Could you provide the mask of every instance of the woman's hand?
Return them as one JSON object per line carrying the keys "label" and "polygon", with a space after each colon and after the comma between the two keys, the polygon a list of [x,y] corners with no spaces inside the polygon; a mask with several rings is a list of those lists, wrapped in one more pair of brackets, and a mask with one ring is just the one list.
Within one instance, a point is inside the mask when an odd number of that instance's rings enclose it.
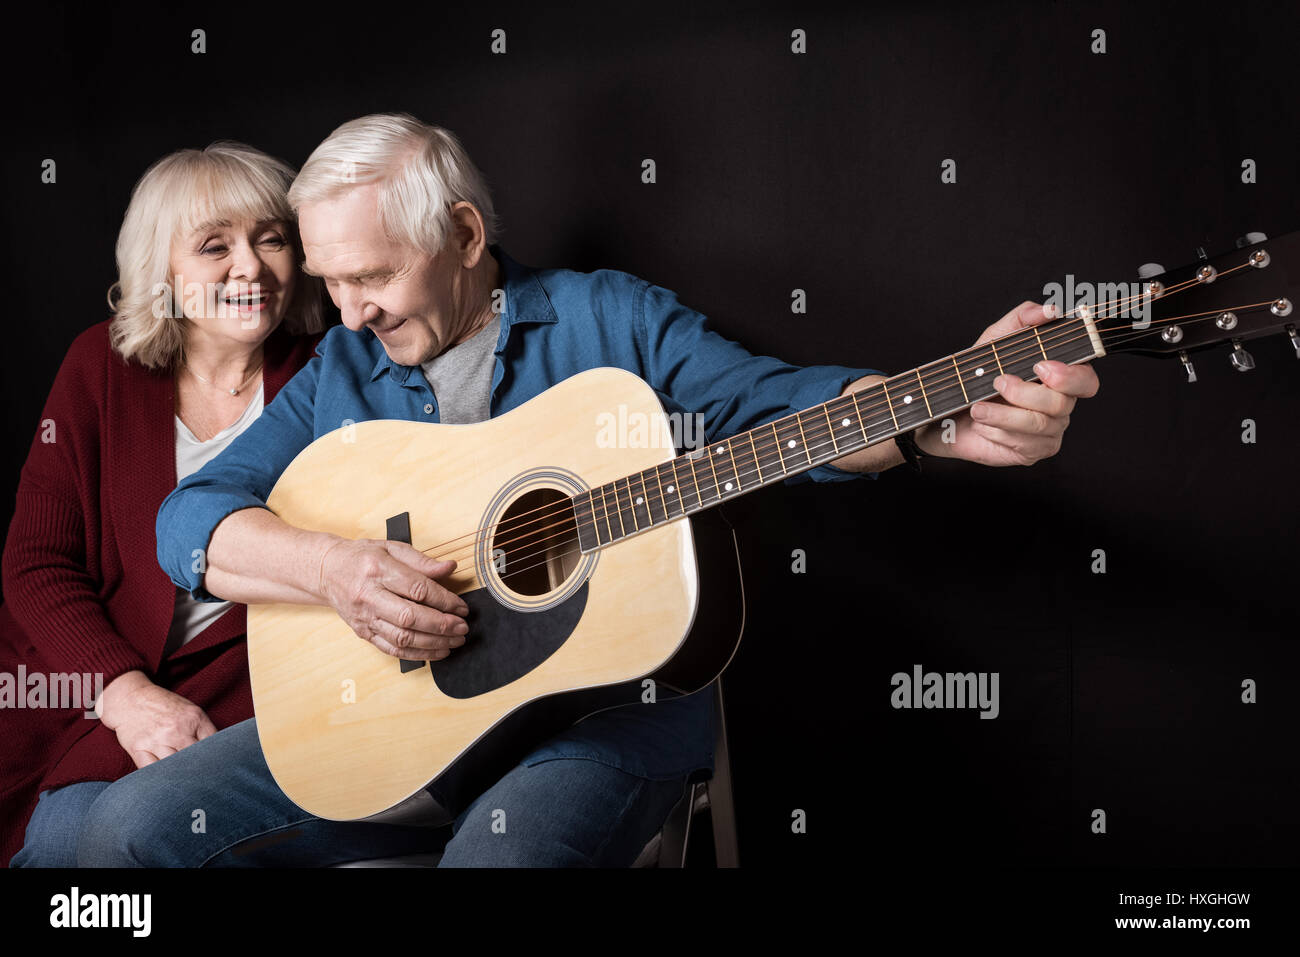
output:
{"label": "woman's hand", "polygon": [[102,722],[116,733],[119,743],[139,768],[155,762],[215,733],[217,729],[203,710],[185,698],[155,684],[142,671],[125,672],[105,687],[96,706]]}

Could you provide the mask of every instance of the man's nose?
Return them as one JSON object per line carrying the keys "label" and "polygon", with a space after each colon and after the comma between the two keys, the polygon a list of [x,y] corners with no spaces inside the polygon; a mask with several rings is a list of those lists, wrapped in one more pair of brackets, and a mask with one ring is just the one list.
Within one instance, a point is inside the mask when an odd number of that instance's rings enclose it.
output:
{"label": "man's nose", "polygon": [[373,305],[366,302],[359,288],[346,286],[339,287],[337,303],[344,325],[352,331],[359,331],[378,316],[378,310]]}

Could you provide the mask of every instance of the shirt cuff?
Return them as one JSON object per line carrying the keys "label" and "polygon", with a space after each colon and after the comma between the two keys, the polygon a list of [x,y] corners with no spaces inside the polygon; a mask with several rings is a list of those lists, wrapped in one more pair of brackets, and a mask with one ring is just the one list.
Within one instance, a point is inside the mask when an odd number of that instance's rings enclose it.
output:
{"label": "shirt cuff", "polygon": [[208,486],[193,488],[178,488],[171,493],[160,508],[156,525],[158,563],[177,586],[187,590],[195,601],[216,602],[224,600],[209,593],[203,585],[207,564],[206,556],[211,537],[216,528],[228,515],[246,508],[267,508],[266,504],[246,490],[231,486],[218,487]]}
{"label": "shirt cuff", "polygon": [[[801,389],[795,394],[791,412],[801,412],[839,397],[850,383],[871,375],[886,375],[882,370],[836,366],[820,367],[827,372],[827,377]],[[791,485],[809,481],[820,482],[837,482],[848,481],[864,477],[874,479],[878,478],[879,472],[856,472],[843,469],[831,463],[827,463],[786,479],[784,484]]]}

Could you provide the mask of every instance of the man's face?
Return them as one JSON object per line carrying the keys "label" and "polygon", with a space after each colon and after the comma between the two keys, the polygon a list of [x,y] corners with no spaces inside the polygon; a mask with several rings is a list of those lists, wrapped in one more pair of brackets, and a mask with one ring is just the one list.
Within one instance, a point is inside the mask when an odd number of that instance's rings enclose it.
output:
{"label": "man's face", "polygon": [[418,365],[445,350],[458,330],[457,306],[464,303],[465,279],[453,242],[435,257],[386,238],[379,220],[376,185],[370,184],[343,191],[334,198],[302,206],[299,211],[299,227],[305,254],[305,271],[323,277],[330,296],[341,311],[343,324],[355,331],[368,327],[375,333],[394,362],[404,365]]}

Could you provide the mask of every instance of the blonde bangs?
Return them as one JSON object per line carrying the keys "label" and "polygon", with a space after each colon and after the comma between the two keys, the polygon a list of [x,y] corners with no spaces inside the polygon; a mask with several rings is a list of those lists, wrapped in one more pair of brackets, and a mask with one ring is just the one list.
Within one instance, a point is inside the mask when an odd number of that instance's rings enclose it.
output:
{"label": "blonde bangs", "polygon": [[176,197],[174,208],[179,212],[172,235],[179,237],[199,231],[210,225],[248,219],[260,222],[274,220],[292,225],[296,221],[285,197],[293,172],[288,172],[288,181],[268,176],[267,171],[221,155],[208,155],[209,162],[198,164],[175,184]]}

